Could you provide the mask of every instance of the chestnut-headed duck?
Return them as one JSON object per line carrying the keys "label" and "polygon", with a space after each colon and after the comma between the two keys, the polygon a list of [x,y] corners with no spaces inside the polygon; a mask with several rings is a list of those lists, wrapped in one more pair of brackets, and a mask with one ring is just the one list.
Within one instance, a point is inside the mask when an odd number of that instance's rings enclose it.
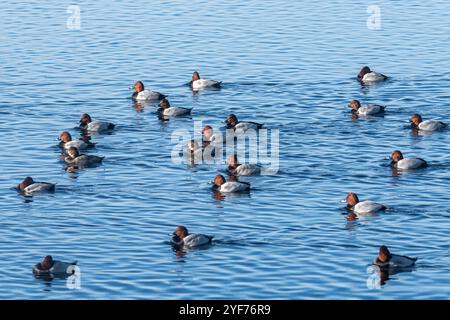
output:
{"label": "chestnut-headed duck", "polygon": [[357,216],[376,213],[376,212],[387,209],[387,207],[383,205],[369,200],[361,201],[360,201],[358,197],[355,193],[351,192],[346,196],[345,202],[346,200],[347,204],[347,209],[353,211]]}
{"label": "chestnut-headed duck", "polygon": [[95,146],[95,144],[87,140],[87,141],[79,139],[75,140],[72,140],[72,137],[70,133],[66,131],[64,131],[60,133],[58,140],[60,140],[61,141],[59,145],[60,147],[65,149],[66,150],[67,150],[72,147],[74,147],[80,150],[85,150],[89,148],[91,148]]}
{"label": "chestnut-headed duck", "polygon": [[254,129],[255,130],[259,129],[263,127],[263,124],[258,123],[254,122],[246,122],[238,121],[238,120],[235,114],[229,114],[226,120],[225,121],[227,125],[227,129],[233,129],[236,131],[244,131],[244,132],[250,129]]}
{"label": "chestnut-headed duck", "polygon": [[175,107],[171,107],[169,101],[165,98],[160,101],[159,106],[160,107],[158,111],[161,115],[166,116],[173,117],[187,115],[191,114],[192,108]]}
{"label": "chestnut-headed duck", "polygon": [[164,99],[166,96],[158,92],[153,91],[145,89],[144,90],[144,85],[142,81],[136,81],[136,82],[133,87],[134,88],[134,92],[132,96],[133,101],[134,100],[141,101],[149,101],[153,100],[154,101],[158,101]]}
{"label": "chestnut-headed duck", "polygon": [[197,90],[207,88],[218,88],[220,87],[222,82],[221,82],[214,80],[209,80],[201,79],[199,73],[196,71],[194,71],[192,77],[192,81],[191,79],[190,84],[193,90]]}
{"label": "chestnut-headed duck", "polygon": [[254,164],[239,164],[236,153],[233,155],[229,156],[227,160],[228,167],[228,171],[234,175],[237,176],[247,176],[259,174],[261,173],[261,167],[258,166]]}
{"label": "chestnut-headed duck", "polygon": [[55,190],[55,184],[46,182],[35,182],[32,177],[27,176],[24,179],[17,187],[18,191],[23,193],[27,195],[29,195],[40,192],[54,192]]}
{"label": "chestnut-headed duck", "polygon": [[230,178],[228,182],[226,181],[225,177],[221,175],[216,175],[213,181],[213,188],[218,191],[224,193],[234,193],[245,192],[250,190],[250,185],[249,183],[237,181],[238,180],[234,177],[235,178]]}
{"label": "chestnut-headed duck", "polygon": [[423,121],[421,115],[419,114],[414,114],[410,117],[410,121],[413,129],[416,129],[426,131],[435,131],[443,129],[449,126],[448,125],[448,124],[441,121],[435,120],[427,120]]}
{"label": "chestnut-headed duck", "polygon": [[390,158],[392,161],[391,160],[391,165],[396,168],[406,170],[422,168],[426,167],[428,165],[426,161],[424,159],[418,158],[404,158],[402,153],[398,150],[394,150],[391,154]]}
{"label": "chestnut-headed duck", "polygon": [[34,274],[39,275],[58,275],[72,274],[75,270],[70,266],[75,266],[78,261],[70,262],[71,263],[54,260],[51,255],[47,255],[49,256],[44,257],[43,261],[38,263],[34,265],[32,269]]}
{"label": "chestnut-headed duck", "polygon": [[212,127],[208,125],[205,125],[202,130],[201,133],[202,135],[203,147],[205,147],[210,144],[219,144],[223,142],[223,138],[222,134],[214,134],[214,131]]}
{"label": "chestnut-headed duck", "polygon": [[114,129],[115,125],[113,123],[102,121],[92,120],[90,115],[85,113],[86,114],[81,115],[79,128],[83,130],[85,130],[93,132],[99,132],[108,131]]}
{"label": "chestnut-headed duck", "polygon": [[352,100],[348,105],[348,107],[352,109],[352,113],[354,113],[360,115],[379,115],[384,113],[385,109],[385,107],[380,105],[372,104],[367,104],[361,105],[361,103],[357,100]]}
{"label": "chestnut-headed duck", "polygon": [[178,226],[174,232],[171,241],[172,244],[176,246],[182,246],[190,248],[201,246],[209,244],[212,242],[213,236],[210,236],[202,234],[193,234],[189,233],[187,228],[184,226]]}
{"label": "chestnut-headed duck", "polygon": [[418,258],[413,258],[406,256],[401,255],[391,254],[387,246],[383,245],[379,247],[379,255],[374,259],[373,264],[377,265],[382,268],[402,268],[411,267],[414,265]]}
{"label": "chestnut-headed duck", "polygon": [[357,80],[364,84],[367,84],[380,82],[385,81],[388,77],[380,73],[371,70],[368,66],[364,66],[360,71],[358,75],[357,76]]}
{"label": "chestnut-headed duck", "polygon": [[101,163],[105,157],[103,156],[87,155],[83,154],[79,154],[79,153],[78,149],[74,147],[70,147],[66,152],[68,156],[64,159],[67,164],[70,165],[81,167],[86,167],[95,165]]}

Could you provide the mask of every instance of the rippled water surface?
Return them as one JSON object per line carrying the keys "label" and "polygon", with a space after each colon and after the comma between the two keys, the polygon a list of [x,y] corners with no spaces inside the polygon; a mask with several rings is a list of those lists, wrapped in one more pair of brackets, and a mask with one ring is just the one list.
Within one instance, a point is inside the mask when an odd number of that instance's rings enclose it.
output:
{"label": "rippled water surface", "polygon": [[[67,6],[59,1],[3,1],[0,5],[0,138],[1,144],[0,215],[0,298],[15,299],[448,299],[450,295],[449,221],[450,215],[450,130],[425,136],[413,134],[406,126],[412,113],[450,122],[450,98],[448,1],[422,2],[377,1],[381,11],[381,30],[367,29],[369,1],[306,2],[300,1],[153,1],[113,2],[100,0],[73,2],[82,9],[80,30],[67,29]],[[194,134],[194,120],[220,128],[227,114],[233,112],[243,119],[263,122],[268,129],[280,129],[280,169],[277,175],[241,178],[254,188],[248,195],[216,197],[211,191],[209,181],[226,167],[224,163],[193,166],[171,163],[172,133],[179,128]],[[76,126],[81,113],[118,124],[113,134],[92,136],[98,146],[89,153],[106,156],[103,165],[71,173],[65,172],[56,143],[59,132],[67,130],[77,137]],[[388,245],[392,252],[420,257],[414,270],[393,275],[378,289],[368,285],[372,275],[366,270],[382,244]],[[155,105],[133,105],[129,88],[138,78],[149,88],[168,94],[173,106],[194,107],[192,116],[163,122],[158,119]],[[48,254],[66,261],[77,260],[81,273],[80,289],[68,289],[65,279],[34,279],[30,267]],[[216,236],[211,247],[177,254],[169,244],[170,234],[181,223],[192,231]],[[373,199],[389,206],[385,213],[348,222],[341,201],[349,191],[357,192],[361,199]],[[393,149],[429,160],[429,168],[396,176],[386,164]],[[12,189],[27,175],[43,181],[57,182],[57,192],[25,198]],[[353,120],[346,105],[352,99],[388,105],[385,116]],[[206,78],[223,80],[223,89],[193,94],[185,84],[195,69]],[[365,64],[391,77],[386,83],[362,88],[354,77]]]}

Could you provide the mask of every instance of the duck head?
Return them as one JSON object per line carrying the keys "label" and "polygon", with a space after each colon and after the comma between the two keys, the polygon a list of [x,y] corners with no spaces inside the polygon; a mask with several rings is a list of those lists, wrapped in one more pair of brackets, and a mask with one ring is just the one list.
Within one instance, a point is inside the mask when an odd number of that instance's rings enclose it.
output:
{"label": "duck head", "polygon": [[179,244],[185,237],[189,235],[187,228],[184,226],[177,226],[175,231],[173,232],[172,241],[173,242],[177,244]]}
{"label": "duck head", "polygon": [[54,262],[54,261],[51,255],[47,255],[43,260],[41,263],[41,269],[43,270],[47,270],[51,268],[53,266]]}
{"label": "duck head", "polygon": [[357,100],[351,100],[348,105],[348,107],[352,109],[352,111],[357,111],[361,106],[360,102]]}
{"label": "duck head", "polygon": [[359,204],[359,199],[356,193],[351,192],[350,191],[346,197],[345,201],[347,202],[347,208],[351,208],[355,206],[358,202]]}
{"label": "duck head", "polygon": [[17,189],[20,191],[22,191],[27,187],[33,184],[34,182],[34,181],[31,177],[27,176],[28,177],[25,177],[23,181],[17,186]]}
{"label": "duck head", "polygon": [[391,254],[387,246],[383,245],[379,247],[379,254],[377,258],[377,261],[383,263],[389,262],[389,261],[391,258]]}
{"label": "duck head", "polygon": [[390,158],[392,161],[392,163],[396,163],[401,160],[403,159],[403,157],[402,153],[398,150],[394,150],[391,154]]}
{"label": "duck head", "polygon": [[144,85],[142,81],[138,80],[139,81],[136,81],[133,87],[134,88],[134,92],[137,93],[138,93],[144,90]]}
{"label": "duck head", "polygon": [[60,133],[58,140],[59,140],[64,143],[66,143],[72,141],[72,138],[69,132],[65,131],[64,131]]}
{"label": "duck head", "polygon": [[81,115],[80,120],[80,126],[85,126],[92,122],[92,120],[89,114],[85,113],[86,114]]}
{"label": "duck head", "polygon": [[207,125],[205,125],[202,130],[201,133],[204,138],[204,140],[209,140],[213,134],[213,128],[211,126]]}
{"label": "duck head", "polygon": [[231,171],[232,170],[236,169],[239,165],[236,154],[229,156],[227,160],[228,167]]}
{"label": "duck head", "polygon": [[414,114],[410,117],[410,121],[412,125],[412,127],[418,127],[419,124],[423,121],[420,115],[418,114]]}
{"label": "duck head", "polygon": [[357,77],[361,81],[364,76],[364,75],[371,72],[370,68],[368,66],[364,66],[360,71]]}
{"label": "duck head", "polygon": [[192,77],[192,81],[195,81],[200,79],[200,76],[198,72],[196,71],[194,71]]}
{"label": "duck head", "polygon": [[75,147],[71,147],[66,151],[67,155],[70,159],[74,159],[78,157],[79,156],[79,152],[77,148]]}
{"label": "duck head", "polygon": [[160,100],[159,104],[160,108],[165,109],[170,108],[170,104],[168,100],[165,98],[161,100]]}
{"label": "duck head", "polygon": [[216,175],[213,181],[213,183],[215,187],[219,187],[225,183],[226,181],[225,177],[221,175],[217,175],[217,177]]}
{"label": "duck head", "polygon": [[238,120],[236,116],[233,114],[229,114],[227,117],[226,121],[225,121],[227,125],[228,128],[232,128],[236,125],[238,124]]}

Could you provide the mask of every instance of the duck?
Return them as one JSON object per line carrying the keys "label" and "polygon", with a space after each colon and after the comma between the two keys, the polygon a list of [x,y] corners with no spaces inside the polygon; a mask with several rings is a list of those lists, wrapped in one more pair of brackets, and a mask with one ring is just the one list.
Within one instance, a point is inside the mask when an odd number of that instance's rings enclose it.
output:
{"label": "duck", "polygon": [[436,131],[441,130],[449,126],[448,125],[448,124],[438,120],[425,120],[424,122],[420,114],[414,114],[410,117],[410,121],[413,129],[415,129],[425,131]]}
{"label": "duck", "polygon": [[254,164],[239,164],[237,159],[237,155],[235,154],[230,156],[229,156],[227,160],[228,167],[228,171],[232,174],[236,176],[245,176],[256,175],[261,173],[261,167],[258,166]]}
{"label": "duck", "polygon": [[228,183],[223,175],[216,175],[213,181],[213,188],[218,191],[224,193],[235,193],[246,192],[250,190],[250,184],[245,182],[241,182],[234,178],[229,179]]}
{"label": "duck", "polygon": [[378,105],[374,104],[369,104],[361,105],[361,103],[357,100],[351,100],[348,105],[352,110],[352,114],[353,113],[360,115],[378,115],[383,114],[385,110],[385,106]]}
{"label": "duck", "polygon": [[176,117],[177,116],[190,115],[192,110],[192,108],[172,107],[170,105],[169,101],[165,98],[160,101],[159,105],[160,107],[158,111],[162,116]]}
{"label": "duck", "polygon": [[254,129],[255,130],[259,129],[263,127],[263,124],[258,123],[254,122],[244,122],[238,121],[238,120],[235,114],[229,114],[226,119],[225,122],[227,125],[227,129],[233,129],[236,131],[242,131],[244,132],[250,129]]}
{"label": "duck", "polygon": [[190,84],[193,90],[197,90],[207,88],[218,88],[220,87],[222,82],[221,82],[214,80],[209,80],[201,79],[199,73],[196,71],[194,71],[192,77],[192,81],[191,79]]}
{"label": "duck", "polygon": [[87,155],[83,154],[79,154],[79,153],[78,149],[74,147],[70,147],[67,151],[67,157],[64,159],[67,164],[73,166],[82,167],[86,167],[93,166],[102,162],[105,157],[103,156]]}
{"label": "duck", "polygon": [[18,184],[17,188],[19,192],[22,192],[27,195],[31,195],[35,193],[42,192],[54,192],[55,190],[55,184],[46,182],[35,182],[32,177],[28,176],[24,178],[24,180],[19,184]]}
{"label": "duck", "polygon": [[212,243],[213,236],[210,236],[202,234],[190,234],[185,226],[178,226],[174,232],[171,241],[172,244],[176,246],[183,246],[188,248],[192,248],[206,245]]}
{"label": "duck", "polygon": [[391,163],[392,166],[399,169],[408,170],[414,169],[423,168],[428,166],[427,162],[424,159],[420,158],[404,158],[402,153],[398,150],[394,150],[391,154],[390,159],[392,160]]}
{"label": "duck", "polygon": [[139,81],[136,81],[133,87],[134,88],[134,92],[132,95],[132,99],[136,101],[158,101],[163,99],[166,98],[166,95],[153,91],[145,89],[144,90],[144,85],[142,81],[138,80]]}
{"label": "duck", "polygon": [[35,264],[32,269],[35,275],[59,275],[72,274],[72,268],[69,267],[77,264],[77,261],[71,262],[65,262],[54,260],[51,255],[47,255],[41,262]]}
{"label": "duck", "polygon": [[388,208],[387,207],[383,205],[369,200],[361,201],[359,199],[356,193],[351,192],[350,191],[346,197],[345,202],[347,202],[347,209],[353,211],[357,216],[368,215],[373,214],[379,211],[385,210]]}
{"label": "duck", "polygon": [[364,84],[376,83],[385,81],[388,77],[380,73],[371,70],[368,66],[364,66],[360,71],[358,75],[357,76],[357,80]]}
{"label": "duck", "polygon": [[379,255],[374,259],[373,264],[378,266],[382,268],[405,268],[414,266],[418,258],[414,257],[414,258],[406,256],[394,254],[391,254],[387,246],[383,245],[379,249]]}
{"label": "duck", "polygon": [[101,132],[108,131],[114,129],[115,125],[115,124],[109,122],[101,121],[92,121],[91,116],[86,113],[81,115],[79,128],[83,130],[85,130],[93,132]]}
{"label": "duck", "polygon": [[72,137],[70,133],[66,131],[64,131],[60,133],[58,140],[60,140],[61,141],[59,145],[60,147],[65,149],[66,150],[67,150],[72,147],[74,147],[80,150],[85,150],[89,148],[95,147],[95,143],[93,143],[87,140],[87,141],[79,139],[75,140],[72,140]]}
{"label": "duck", "polygon": [[205,147],[211,144],[216,145],[221,144],[223,141],[223,137],[221,133],[217,134],[215,134],[213,128],[209,125],[205,125],[200,133],[202,134],[202,137],[203,147]]}

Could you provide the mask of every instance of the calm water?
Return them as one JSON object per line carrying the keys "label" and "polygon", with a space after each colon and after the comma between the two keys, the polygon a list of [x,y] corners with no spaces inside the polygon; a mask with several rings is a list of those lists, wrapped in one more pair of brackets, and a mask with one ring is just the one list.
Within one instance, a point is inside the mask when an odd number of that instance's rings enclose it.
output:
{"label": "calm water", "polygon": [[[381,11],[381,30],[371,30],[366,27],[368,1],[301,2],[285,1],[185,1],[134,1],[129,3],[102,1],[75,1],[81,7],[81,30],[66,29],[69,14],[61,1],[3,1],[0,5],[0,136],[1,146],[0,215],[0,298],[56,299],[448,299],[450,295],[449,221],[450,215],[450,130],[426,136],[415,136],[405,126],[411,113],[450,121],[450,101],[448,1],[434,1],[432,6],[421,1],[378,1]],[[178,128],[194,133],[194,119],[219,127],[230,111],[242,118],[262,122],[270,129],[280,129],[280,170],[277,175],[243,178],[255,188],[247,195],[215,199],[208,183],[225,165],[200,165],[195,167],[171,163],[171,133]],[[107,156],[102,166],[67,174],[59,158],[56,137],[66,129],[73,133],[81,113],[118,124],[114,134],[92,137],[97,146],[91,153]],[[394,275],[379,289],[369,289],[367,268],[383,243],[394,252],[419,257],[416,269]],[[139,108],[131,103],[129,86],[141,78],[147,87],[168,94],[173,106],[195,107],[192,117],[159,122],[153,104]],[[80,289],[67,289],[65,280],[44,281],[33,277],[30,267],[48,253],[61,260],[78,260],[81,273]],[[179,223],[187,226],[191,231],[215,235],[216,243],[209,248],[177,254],[168,243],[169,235]],[[361,199],[378,200],[391,208],[385,213],[348,223],[340,202],[350,190],[358,193]],[[395,176],[386,164],[391,151],[400,148],[406,156],[419,156],[431,162],[428,169]],[[57,193],[24,198],[11,188],[26,176],[57,183]],[[388,105],[385,117],[352,120],[346,105],[351,98]],[[185,84],[195,69],[203,76],[224,81],[224,89],[193,94]],[[392,77],[387,83],[363,88],[353,79],[364,64]]]}

